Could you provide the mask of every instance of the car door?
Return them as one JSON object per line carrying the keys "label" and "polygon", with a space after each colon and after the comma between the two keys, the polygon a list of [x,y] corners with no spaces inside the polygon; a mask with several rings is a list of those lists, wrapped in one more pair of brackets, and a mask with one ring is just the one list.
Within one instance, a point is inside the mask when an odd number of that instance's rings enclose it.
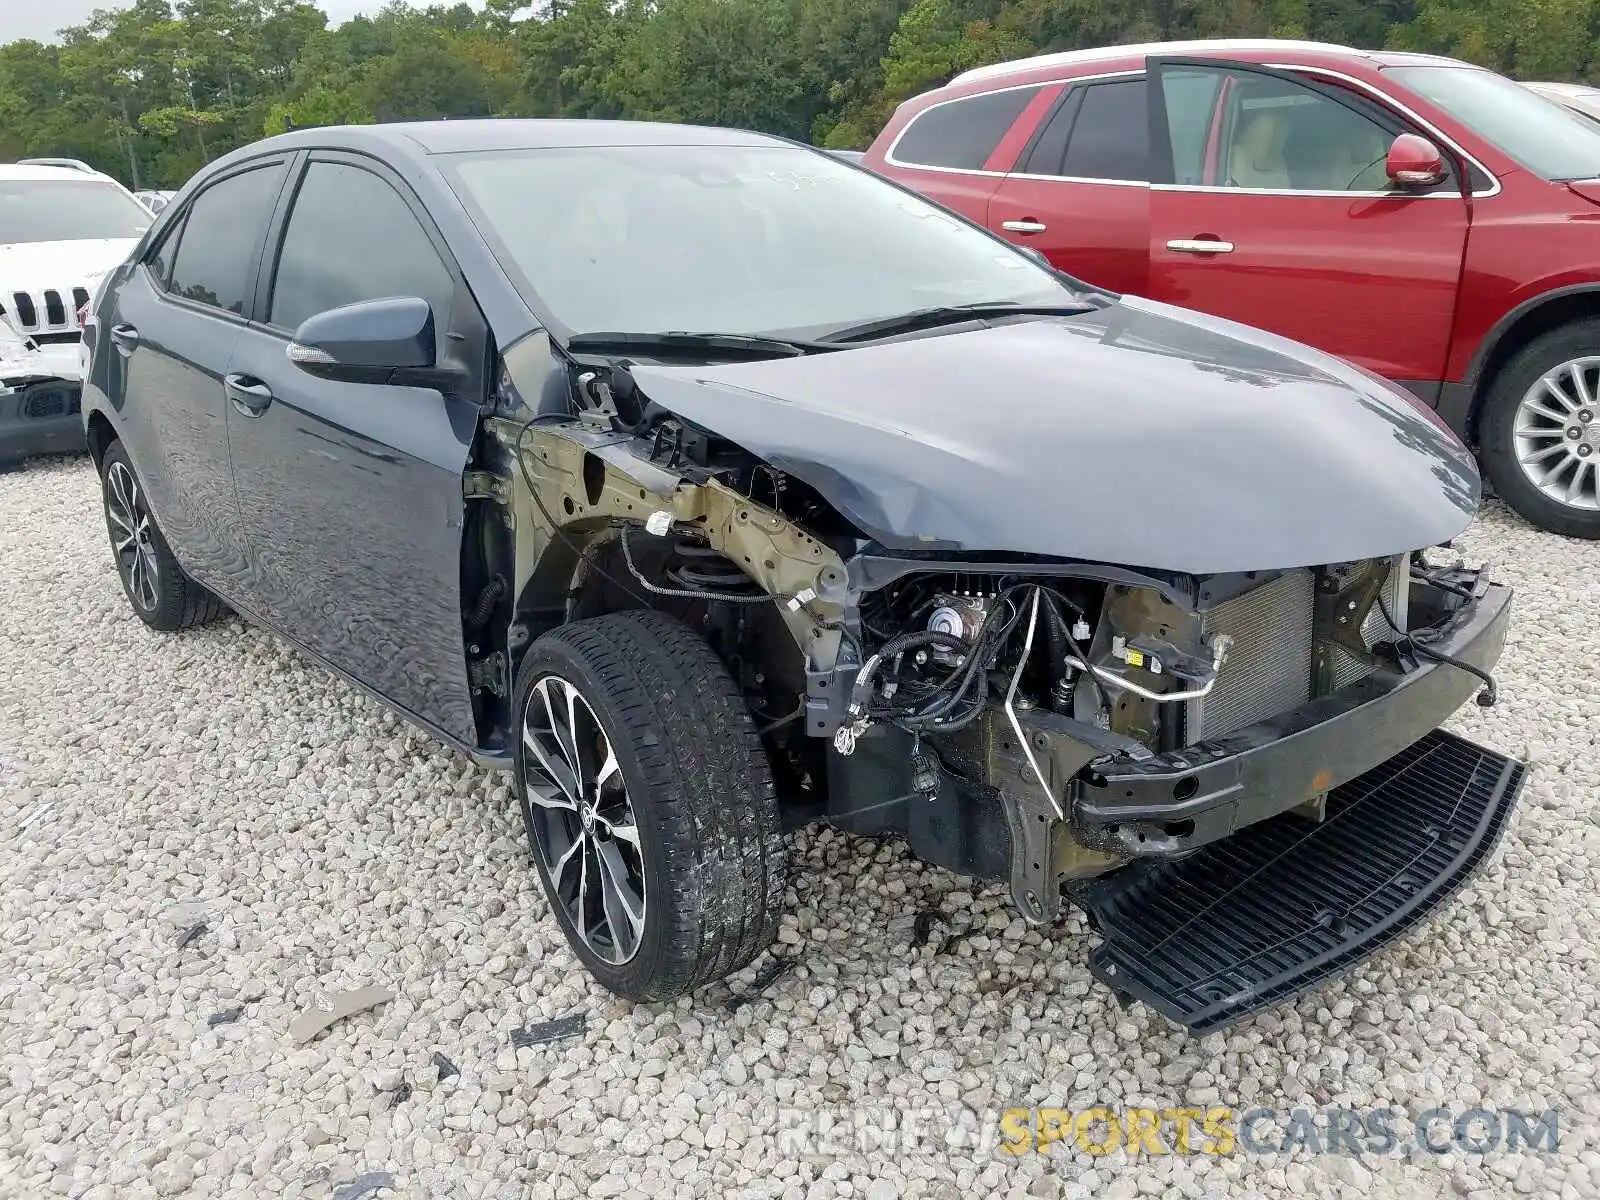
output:
{"label": "car door", "polygon": [[1052,265],[1094,285],[1120,292],[1144,293],[1147,289],[1149,248],[1149,131],[1146,84],[1142,74],[1073,83],[1064,93],[991,198],[988,209],[989,228],[1017,244],[1043,253]]}
{"label": "car door", "polygon": [[[251,602],[272,625],[390,702],[464,744],[476,743],[465,660],[462,615],[463,474],[480,412],[472,387],[448,397],[433,389],[330,381],[302,372],[285,355],[294,330],[304,319],[341,305],[393,296],[420,296],[433,306],[442,362],[458,361],[464,348],[485,346],[482,321],[447,249],[412,192],[394,175],[364,156],[318,152],[309,157],[280,218],[257,302],[259,319],[239,332],[225,381],[230,393],[228,428],[235,484],[251,551]],[[483,386],[484,363],[468,364],[476,388]]]}
{"label": "car door", "polygon": [[1468,205],[1457,177],[1421,193],[1397,190],[1386,177],[1384,158],[1396,134],[1414,131],[1389,108],[1332,83],[1253,65],[1211,60],[1150,59],[1147,64],[1152,153],[1149,295],[1267,329],[1351,360],[1396,381],[1434,384],[1443,379],[1469,221]]}
{"label": "car door", "polygon": [[92,366],[119,416],[117,429],[172,550],[188,572],[227,598],[238,596],[246,579],[246,543],[241,529],[229,457],[224,376],[256,282],[263,239],[288,171],[287,155],[251,161],[207,184],[154,242],[111,295],[111,309],[103,315],[114,350]]}

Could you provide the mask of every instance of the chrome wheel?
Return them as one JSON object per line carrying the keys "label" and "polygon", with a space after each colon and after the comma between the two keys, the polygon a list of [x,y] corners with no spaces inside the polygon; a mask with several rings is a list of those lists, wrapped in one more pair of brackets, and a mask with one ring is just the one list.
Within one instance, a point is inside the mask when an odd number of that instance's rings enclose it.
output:
{"label": "chrome wheel", "polygon": [[597,957],[613,965],[625,964],[639,951],[646,915],[645,875],[635,814],[615,751],[595,715],[576,687],[558,676],[546,675],[535,682],[523,715],[524,772],[530,821],[553,899],[563,907],[577,935]]}
{"label": "chrome wheel", "polygon": [[152,543],[153,526],[145,499],[131,471],[122,461],[111,462],[107,471],[105,505],[115,558],[130,597],[143,612],[154,612],[159,601],[158,590],[160,579],[155,547]]}
{"label": "chrome wheel", "polygon": [[1542,375],[1524,395],[1515,414],[1512,437],[1515,456],[1526,478],[1545,495],[1561,504],[1578,509],[1600,510],[1600,357],[1585,357],[1564,362]]}

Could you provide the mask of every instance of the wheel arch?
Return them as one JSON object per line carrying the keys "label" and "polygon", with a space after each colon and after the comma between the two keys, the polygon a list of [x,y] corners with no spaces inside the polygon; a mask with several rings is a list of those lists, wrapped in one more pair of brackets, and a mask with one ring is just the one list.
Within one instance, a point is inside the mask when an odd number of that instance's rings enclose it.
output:
{"label": "wheel arch", "polygon": [[[512,657],[517,660],[530,640],[568,618],[575,588],[592,575],[602,584],[635,596],[632,606],[671,610],[636,579],[617,550],[617,528],[642,529],[647,521],[663,516],[682,527],[696,529],[709,547],[732,563],[759,590],[770,595],[801,652],[830,665],[838,651],[846,583],[845,565],[834,550],[780,513],[734,491],[713,477],[696,482],[609,444],[586,445],[563,432],[493,420],[489,431],[504,447],[515,547]],[[641,569],[649,576],[655,537],[647,533],[636,543]]]}
{"label": "wheel arch", "polygon": [[98,409],[90,413],[86,422],[86,435],[88,450],[97,470],[101,469],[106,449],[119,438],[109,419]]}
{"label": "wheel arch", "polygon": [[1480,437],[1480,419],[1490,385],[1503,366],[1529,343],[1549,332],[1577,320],[1600,316],[1600,282],[1562,286],[1539,294],[1516,306],[1494,325],[1474,355],[1466,377],[1471,396],[1464,431],[1469,444],[1477,445]]}

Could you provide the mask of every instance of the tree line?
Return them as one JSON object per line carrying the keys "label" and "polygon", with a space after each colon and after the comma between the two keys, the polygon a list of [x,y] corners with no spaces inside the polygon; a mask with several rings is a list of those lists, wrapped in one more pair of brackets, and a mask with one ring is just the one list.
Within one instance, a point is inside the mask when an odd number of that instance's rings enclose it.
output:
{"label": "tree line", "polygon": [[1600,0],[539,0],[488,0],[482,11],[461,3],[416,9],[396,3],[330,28],[321,9],[299,0],[136,0],[132,7],[97,11],[84,24],[63,30],[58,45],[21,39],[0,47],[0,159],[37,155],[76,156],[138,187],[175,187],[211,158],[267,134],[316,124],[478,116],[617,117],[741,126],[841,148],[865,146],[899,102],[974,66],[1046,51],[1193,37],[1290,37],[1446,53],[1529,79],[1599,79]]}

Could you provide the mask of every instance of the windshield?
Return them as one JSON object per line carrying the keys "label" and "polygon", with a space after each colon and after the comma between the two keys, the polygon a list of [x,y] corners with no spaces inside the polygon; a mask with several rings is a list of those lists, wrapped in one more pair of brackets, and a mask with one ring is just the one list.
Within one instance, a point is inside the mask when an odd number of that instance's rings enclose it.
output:
{"label": "windshield", "polygon": [[1036,304],[1068,303],[1074,295],[1044,267],[934,205],[830,156],[793,146],[676,146],[562,148],[456,155],[448,166],[458,189],[519,283],[570,331],[786,333],[815,332],[935,306],[1002,301]]}
{"label": "windshield", "polygon": [[0,180],[0,244],[99,239],[136,239],[150,226],[152,213],[112,184],[90,180]]}
{"label": "windshield", "polygon": [[1480,69],[1464,66],[1409,66],[1388,69],[1394,78],[1445,111],[1531,171],[1551,181],[1600,178],[1600,128],[1558,104],[1502,76]]}

